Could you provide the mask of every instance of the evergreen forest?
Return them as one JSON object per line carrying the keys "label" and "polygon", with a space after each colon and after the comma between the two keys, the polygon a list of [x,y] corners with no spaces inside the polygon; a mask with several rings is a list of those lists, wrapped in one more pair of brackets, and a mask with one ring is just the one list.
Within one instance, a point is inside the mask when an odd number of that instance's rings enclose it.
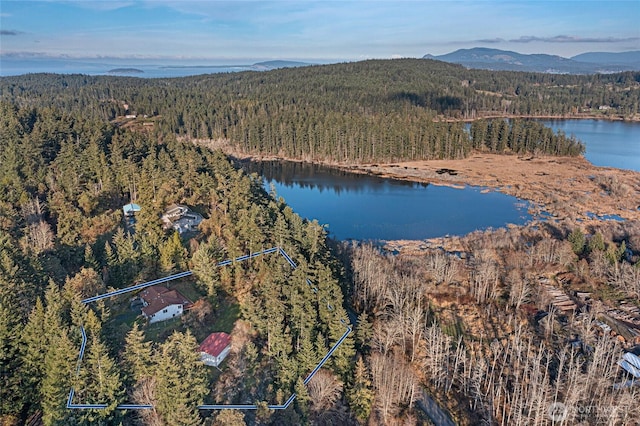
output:
{"label": "evergreen forest", "polygon": [[[281,404],[296,390],[304,401],[302,380],[345,332],[347,321],[340,284],[343,271],[329,253],[321,225],[303,220],[281,201],[265,194],[260,178],[235,170],[222,154],[177,141],[173,135],[148,137],[103,122],[46,108],[22,109],[3,102],[0,127],[1,153],[0,267],[1,417],[6,424],[40,420],[46,424],[107,424],[130,423],[135,415],[114,409],[121,402],[156,405],[156,410],[138,412],[145,420],[170,424],[200,424],[197,405],[207,403]],[[194,270],[196,278],[181,284],[197,303],[174,329],[149,337],[128,308],[128,295],[85,306],[82,298],[189,269]],[[210,388],[211,375],[200,362],[196,347],[210,331],[232,331],[241,349],[230,368],[216,378],[216,387]],[[188,240],[162,228],[159,219],[165,207],[181,201],[203,212],[202,233]],[[323,373],[343,382],[350,374],[353,343],[348,339],[331,359]],[[294,271],[281,257],[274,255],[217,269],[214,263],[278,245],[299,264]],[[132,199],[144,208],[136,218],[134,233],[124,229],[121,207]],[[74,386],[76,403],[109,403],[106,410],[70,410],[65,408],[70,387]],[[74,374],[81,341],[80,325],[87,330],[88,346],[78,375]],[[305,422],[305,406],[284,413],[289,424]],[[211,323],[220,325],[227,330],[209,330]]]}
{"label": "evergreen forest", "polygon": [[[574,137],[555,132],[526,117],[598,114],[605,118],[635,119],[640,105],[640,73],[579,76],[473,70],[432,60],[401,59],[165,79],[148,79],[102,76],[37,74],[0,78],[0,425],[304,425],[430,424],[434,411],[462,425],[498,424],[549,425],[548,407],[557,400],[602,412],[613,410],[612,424],[632,424],[640,418],[639,389],[617,363],[635,339],[621,328],[605,332],[604,318],[640,316],[640,233],[637,221],[581,224],[555,220],[455,237],[456,251],[438,248],[395,256],[365,243],[330,241],[322,224],[301,218],[274,192],[265,191],[261,177],[237,169],[222,151],[204,147],[220,145],[241,153],[349,163],[427,159],[463,158],[475,152],[526,155],[579,156],[585,149]],[[170,283],[194,303],[181,317],[150,325],[133,306],[130,293],[86,305],[82,299],[187,270],[194,274]],[[197,347],[212,331],[231,334],[231,353],[219,368],[206,367],[200,360]],[[161,222],[162,214],[175,203],[187,206],[203,218],[197,232],[179,233]],[[217,262],[279,246],[299,265],[295,269],[280,255],[267,255],[217,268]],[[347,324],[355,329],[308,384],[302,381],[345,332]],[[195,407],[202,404],[257,404],[258,410],[201,411]],[[576,304],[573,312],[554,308],[552,292],[559,289]],[[69,410],[65,406],[72,387],[75,403],[106,403],[106,409]],[[133,223],[123,220],[123,207],[132,202],[140,206]],[[155,408],[137,411],[115,409],[122,403],[149,404]],[[295,392],[296,400],[285,410],[269,410],[269,404],[282,404]],[[78,363],[83,326],[88,339],[84,359]],[[567,421],[595,423],[574,410]],[[580,303],[576,294],[588,294],[589,302]]]}
{"label": "evergreen forest", "polygon": [[[1,98],[23,107],[52,106],[69,113],[78,112],[93,119],[112,121],[127,115],[138,117],[132,125],[151,128],[191,139],[224,142],[245,153],[282,156],[299,159],[341,162],[357,162],[463,158],[483,143],[479,140],[469,140],[459,120],[488,117],[533,116],[568,117],[586,112],[605,117],[633,117],[640,109],[640,73],[581,76],[471,70],[438,61],[405,59],[401,60],[378,60],[258,72],[216,74],[170,79],[148,79],[74,75],[30,75],[3,78],[0,82]],[[551,137],[536,129],[544,139],[517,145],[516,152],[535,145],[547,154],[576,155],[582,150],[562,137],[559,146]],[[494,150],[514,143],[500,133],[501,144],[487,144],[486,149]]]}

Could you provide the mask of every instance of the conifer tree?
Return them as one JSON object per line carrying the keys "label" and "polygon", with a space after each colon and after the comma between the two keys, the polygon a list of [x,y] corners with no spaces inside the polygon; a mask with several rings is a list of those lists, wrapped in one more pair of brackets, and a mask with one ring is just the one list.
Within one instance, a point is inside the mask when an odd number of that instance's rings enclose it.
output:
{"label": "conifer tree", "polygon": [[105,261],[107,268],[107,277],[105,280],[107,283],[113,286],[117,286],[121,281],[120,267],[116,252],[113,249],[109,241],[105,241],[104,254]]}
{"label": "conifer tree", "polygon": [[356,342],[361,352],[366,352],[369,350],[372,336],[373,336],[373,328],[371,324],[368,319],[367,311],[363,311],[358,317],[357,321],[357,325],[355,329]]}
{"label": "conifer tree", "polygon": [[353,381],[352,385],[348,387],[346,395],[350,407],[356,417],[361,424],[364,424],[369,417],[372,407],[375,395],[367,369],[367,368],[361,356],[356,362]]}
{"label": "conifer tree", "polygon": [[23,378],[25,385],[25,395],[28,401],[32,404],[37,404],[40,399],[39,397],[40,383],[44,374],[44,361],[48,348],[49,344],[48,340],[49,336],[43,333],[45,320],[45,308],[40,298],[38,298],[26,324],[22,331],[21,339],[22,345]]}
{"label": "conifer tree", "polygon": [[599,232],[597,232],[589,239],[588,246],[589,252],[598,251],[604,251],[605,249],[605,243],[603,235]]}
{"label": "conifer tree", "polygon": [[82,417],[91,424],[100,423],[108,420],[111,424],[115,419],[113,415],[117,416],[116,406],[123,401],[124,391],[120,378],[119,368],[107,352],[107,347],[94,335],[81,365],[79,381],[76,385],[76,397],[84,403],[105,403],[108,407],[100,410],[83,412]]}
{"label": "conifer tree", "polygon": [[201,404],[207,392],[206,383],[206,370],[199,357],[195,338],[188,331],[186,334],[175,332],[160,347],[155,356],[157,368],[155,369],[157,382],[156,387],[157,410],[167,424],[184,425],[196,425],[202,423],[196,407]]}
{"label": "conifer tree", "polygon": [[152,342],[145,342],[144,331],[140,329],[138,323],[134,322],[132,329],[127,334],[125,338],[125,347],[123,353],[123,360],[128,376],[135,382],[139,382],[142,378],[151,376],[153,374],[152,369]]}
{"label": "conifer tree", "polygon": [[91,244],[87,243],[85,246],[84,259],[84,266],[87,268],[91,268],[95,270],[95,271],[99,271],[100,270],[100,266],[96,258],[95,257]]}
{"label": "conifer tree", "polygon": [[568,240],[571,244],[573,252],[578,255],[582,254],[584,251],[586,239],[585,236],[579,228],[575,228],[568,236]]}
{"label": "conifer tree", "polygon": [[21,327],[12,309],[8,306],[4,300],[0,298],[0,418],[5,418],[9,419],[12,415],[16,415],[20,412],[24,398],[24,394],[21,388],[23,386],[19,348],[19,339],[21,332]]}
{"label": "conifer tree", "polygon": [[160,266],[163,271],[168,272],[177,272],[186,268],[186,261],[187,251],[183,246],[178,232],[174,231],[171,236],[160,248]]}
{"label": "conifer tree", "polygon": [[220,268],[216,265],[223,259],[223,251],[212,237],[205,243],[200,245],[192,257],[192,269],[199,281],[207,292],[208,296],[215,299],[220,282]]}
{"label": "conifer tree", "polygon": [[40,393],[43,424],[47,425],[68,424],[67,419],[73,414],[66,407],[67,398],[75,375],[74,368],[77,360],[78,348],[74,347],[65,329],[60,328],[54,333],[49,335],[49,343],[44,360],[43,371],[43,377],[40,388]]}
{"label": "conifer tree", "polygon": [[295,404],[296,410],[300,416],[303,423],[307,422],[309,415],[309,411],[310,397],[307,389],[303,382],[303,378],[299,377],[296,382],[294,388],[296,395]]}

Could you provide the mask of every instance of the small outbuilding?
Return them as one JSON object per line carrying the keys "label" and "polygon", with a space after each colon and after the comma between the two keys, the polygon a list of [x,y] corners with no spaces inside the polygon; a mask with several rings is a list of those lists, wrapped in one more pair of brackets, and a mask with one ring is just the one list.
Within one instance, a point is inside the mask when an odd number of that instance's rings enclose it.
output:
{"label": "small outbuilding", "polygon": [[137,204],[133,203],[130,203],[123,206],[122,209],[123,211],[125,224],[128,231],[132,233],[136,222],[135,214],[141,211],[141,207]]}
{"label": "small outbuilding", "polygon": [[217,367],[228,355],[231,349],[231,342],[229,334],[222,332],[216,332],[211,334],[200,344],[199,349],[202,361],[206,365]]}
{"label": "small outbuilding", "polygon": [[631,352],[628,352],[623,355],[621,360],[618,361],[618,365],[635,377],[640,379],[640,357]]}
{"label": "small outbuilding", "polygon": [[141,211],[141,207],[137,204],[133,203],[125,204],[122,208],[125,216],[129,216],[136,215],[134,214]]}

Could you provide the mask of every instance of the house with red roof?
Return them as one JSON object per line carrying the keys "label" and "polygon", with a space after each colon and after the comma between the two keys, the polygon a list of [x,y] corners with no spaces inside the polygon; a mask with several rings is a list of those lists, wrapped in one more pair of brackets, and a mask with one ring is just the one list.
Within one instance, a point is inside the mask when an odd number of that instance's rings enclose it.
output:
{"label": "house with red roof", "polygon": [[181,294],[176,290],[172,290],[162,286],[152,286],[143,290],[139,295],[143,305],[141,309],[143,316],[151,323],[162,321],[181,316],[186,308],[191,304],[191,301]]}
{"label": "house with red roof", "polygon": [[222,332],[216,332],[209,335],[200,345],[198,349],[201,355],[201,360],[207,365],[217,367],[226,357],[229,353],[231,348],[231,342],[229,334]]}

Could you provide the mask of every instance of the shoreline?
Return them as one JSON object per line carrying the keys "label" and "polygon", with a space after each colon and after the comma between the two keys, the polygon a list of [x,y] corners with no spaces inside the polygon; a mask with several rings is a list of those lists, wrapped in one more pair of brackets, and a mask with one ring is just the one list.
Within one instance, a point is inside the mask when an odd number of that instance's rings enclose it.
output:
{"label": "shoreline", "polygon": [[[548,220],[565,222],[572,227],[580,227],[584,230],[607,222],[592,215],[615,216],[627,221],[640,221],[640,172],[622,169],[595,166],[583,157],[521,156],[514,154],[493,154],[475,150],[468,158],[456,160],[426,160],[360,164],[287,158],[283,156],[252,154],[238,151],[226,141],[191,141],[213,149],[220,149],[227,155],[240,161],[288,161],[321,165],[336,168],[347,172],[400,180],[459,188],[466,186],[481,187],[507,194],[530,203],[535,216],[548,215]],[[420,246],[433,246],[429,240],[393,240],[384,242],[393,250],[403,247],[411,251]],[[442,241],[442,237],[430,240]]]}
{"label": "shoreline", "polygon": [[460,122],[469,123],[483,119],[497,119],[501,118],[508,119],[516,118],[523,119],[546,120],[591,120],[614,121],[634,123],[640,122],[640,114],[634,114],[633,116],[627,117],[619,115],[613,115],[609,116],[589,113],[579,114],[555,115],[537,115],[515,114],[496,114],[488,113],[485,115],[481,115],[473,118],[451,119],[444,119],[439,121],[452,122]]}

